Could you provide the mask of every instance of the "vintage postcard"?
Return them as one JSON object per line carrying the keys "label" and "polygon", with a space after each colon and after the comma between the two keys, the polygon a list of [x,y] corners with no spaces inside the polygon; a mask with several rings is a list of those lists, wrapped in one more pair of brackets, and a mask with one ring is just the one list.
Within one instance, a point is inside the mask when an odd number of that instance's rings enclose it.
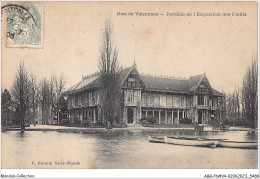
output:
{"label": "vintage postcard", "polygon": [[[236,176],[257,178],[258,160],[258,7],[257,1],[195,2],[109,2],[3,1],[1,5],[2,22],[1,53],[1,164],[1,169],[174,169],[240,169],[241,173]],[[243,173],[241,169],[256,169],[251,173]],[[212,178],[214,173],[204,175],[200,177]],[[231,172],[227,178],[237,178]]]}

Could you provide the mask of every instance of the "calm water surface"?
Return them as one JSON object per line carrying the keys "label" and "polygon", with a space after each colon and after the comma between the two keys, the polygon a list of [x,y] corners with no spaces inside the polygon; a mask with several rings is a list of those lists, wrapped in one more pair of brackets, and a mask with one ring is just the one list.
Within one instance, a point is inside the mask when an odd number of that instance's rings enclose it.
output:
{"label": "calm water surface", "polygon": [[[27,131],[23,133],[15,131],[6,132],[2,132],[2,167],[5,168],[93,168],[119,169],[124,168],[138,168],[142,169],[147,168],[191,169],[195,168],[200,169],[221,169],[225,168],[232,169],[238,168],[247,169],[258,169],[257,162],[258,155],[256,150],[221,148],[209,148],[185,146],[171,145],[167,144],[149,143],[147,139],[147,135],[174,135],[201,136],[219,138],[226,138],[232,140],[239,140],[246,141],[257,140],[257,132],[246,132],[242,131],[224,132],[206,132],[200,133],[193,131],[161,130],[147,130],[143,131],[139,130],[127,131],[128,130],[116,131],[111,131],[82,133],[56,132],[50,131],[46,132],[36,131]],[[68,161],[77,163],[77,165],[57,164]],[[40,163],[45,162],[45,164]]]}

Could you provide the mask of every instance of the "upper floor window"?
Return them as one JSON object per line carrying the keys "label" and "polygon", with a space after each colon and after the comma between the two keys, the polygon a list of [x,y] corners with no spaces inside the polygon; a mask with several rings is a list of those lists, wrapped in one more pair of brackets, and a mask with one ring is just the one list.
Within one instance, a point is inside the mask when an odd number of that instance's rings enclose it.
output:
{"label": "upper floor window", "polygon": [[203,93],[208,92],[208,88],[204,85],[200,85],[198,89],[198,93],[199,92]]}
{"label": "upper floor window", "polygon": [[129,77],[128,80],[128,82],[135,82],[135,78]]}
{"label": "upper floor window", "polygon": [[69,108],[72,107],[72,99],[69,95],[68,100],[68,106]]}
{"label": "upper floor window", "polygon": [[127,82],[127,86],[130,88],[136,88],[134,87],[138,86],[138,81],[135,79],[137,78],[129,77]]}
{"label": "upper floor window", "polygon": [[191,108],[192,102],[190,98],[186,98],[187,100],[187,105],[189,108],[190,106]]}
{"label": "upper floor window", "polygon": [[166,102],[167,100],[167,105],[168,107],[172,107],[173,99],[171,95],[167,95],[167,99]]}
{"label": "upper floor window", "polygon": [[160,95],[156,94],[154,96],[154,105],[158,106],[159,104],[160,106]]}
{"label": "upper floor window", "polygon": [[95,92],[94,91],[92,97],[93,99],[92,98],[93,103],[96,103],[97,101],[97,93]]}
{"label": "upper floor window", "polygon": [[76,99],[75,97],[76,103],[76,105],[81,105],[81,94],[76,94]]}
{"label": "upper floor window", "polygon": [[200,95],[202,96],[198,96],[198,105],[204,105],[204,96]]}
{"label": "upper floor window", "polygon": [[142,93],[142,104],[145,105],[146,105],[147,99],[147,94],[146,93]]}
{"label": "upper floor window", "polygon": [[86,91],[85,96],[85,103],[88,103],[89,99],[89,95]]}
{"label": "upper floor window", "polygon": [[83,92],[81,95],[81,103],[84,104],[85,100],[85,96]]}
{"label": "upper floor window", "polygon": [[127,101],[131,103],[133,102],[134,98],[134,96],[133,91],[128,91],[127,94],[128,98],[127,96]]}
{"label": "upper floor window", "polygon": [[180,106],[184,106],[185,104],[185,100],[184,96],[180,96],[179,98],[179,102]]}
{"label": "upper floor window", "polygon": [[78,95],[75,95],[75,104],[78,105]]}
{"label": "upper floor window", "polygon": [[89,92],[89,102],[92,103],[93,101],[93,96],[92,92]]}
{"label": "upper floor window", "polygon": [[75,96],[72,96],[71,99],[71,103],[74,108],[75,105]]}
{"label": "upper floor window", "polygon": [[148,105],[154,105],[154,95],[153,94],[149,94],[148,99]]}

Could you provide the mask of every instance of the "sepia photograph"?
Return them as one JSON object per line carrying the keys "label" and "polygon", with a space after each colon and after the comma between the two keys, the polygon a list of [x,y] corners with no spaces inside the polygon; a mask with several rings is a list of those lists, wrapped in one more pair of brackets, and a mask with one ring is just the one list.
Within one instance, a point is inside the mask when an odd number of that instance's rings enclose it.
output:
{"label": "sepia photograph", "polygon": [[[1,8],[1,169],[173,169],[243,169],[258,169],[258,1],[197,2],[187,1],[145,2],[123,1],[119,2],[25,1],[1,1]],[[225,178],[259,178],[258,172],[241,175],[230,175]],[[213,174],[200,177],[215,178]]]}

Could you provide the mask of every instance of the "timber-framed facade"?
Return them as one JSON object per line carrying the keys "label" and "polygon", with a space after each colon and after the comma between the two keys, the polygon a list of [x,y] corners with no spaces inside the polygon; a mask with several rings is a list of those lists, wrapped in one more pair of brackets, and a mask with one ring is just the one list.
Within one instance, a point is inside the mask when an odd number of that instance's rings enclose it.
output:
{"label": "timber-framed facade", "polygon": [[[221,110],[220,101],[223,97],[223,94],[212,88],[207,78],[205,73],[200,75],[192,76],[188,79],[179,79],[166,77],[145,75],[139,74],[139,73],[135,64],[134,65],[121,71],[119,75],[119,82],[121,87],[121,91],[124,99],[123,121],[129,126],[139,123],[142,118],[146,118],[153,117],[159,124],[180,124],[180,119],[187,118],[192,119],[193,122],[197,122],[199,124],[209,124],[213,118],[220,120],[221,116]],[[68,117],[71,123],[74,123],[76,118],[79,122],[86,118],[95,123],[102,121],[104,118],[101,103],[100,94],[102,90],[102,85],[100,81],[100,74],[96,73],[82,78],[80,82],[73,86],[67,91],[65,93],[68,97]]]}

